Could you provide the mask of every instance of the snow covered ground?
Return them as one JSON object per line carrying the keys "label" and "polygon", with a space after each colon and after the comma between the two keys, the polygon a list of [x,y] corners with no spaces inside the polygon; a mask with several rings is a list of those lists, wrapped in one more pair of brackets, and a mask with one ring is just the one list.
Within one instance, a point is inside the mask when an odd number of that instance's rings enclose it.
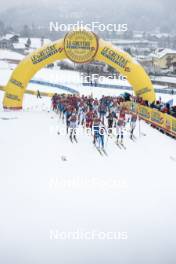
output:
{"label": "snow covered ground", "polygon": [[25,56],[17,52],[6,49],[0,49],[0,60],[17,60],[21,61],[24,57]]}
{"label": "snow covered ground", "polygon": [[[80,134],[78,138],[78,144],[72,144],[69,140],[67,135],[57,135],[58,129],[65,132],[65,126],[50,109],[50,99],[45,97],[39,99],[30,95],[24,95],[24,111],[11,112],[3,111],[2,106],[3,92],[0,91],[0,202],[1,213],[0,226],[0,263],[30,264],[67,263],[148,263],[171,264],[176,262],[175,252],[176,218],[175,207],[176,194],[175,190],[176,184],[176,141],[160,133],[141,121],[140,127],[142,132],[139,137],[139,124],[135,131],[136,137],[136,142],[131,141],[127,131],[125,137],[126,150],[118,148],[112,139],[106,140],[106,148],[108,156],[101,156],[93,146],[91,136]],[[103,95],[117,95],[125,92],[121,90],[86,87],[81,87],[79,72],[43,69],[34,76],[34,80],[39,80],[62,84],[78,90],[82,94],[88,95],[92,94],[97,97]],[[0,85],[5,85],[11,74],[11,69],[1,63],[0,76]],[[30,83],[27,89],[56,92],[64,92],[58,89]],[[173,98],[176,104],[176,96],[162,95],[164,102]],[[112,232],[114,239],[108,237],[108,232]],[[130,85],[126,82],[118,81],[118,84]],[[90,234],[99,234],[96,236],[90,238]],[[69,234],[74,233],[74,237]]]}
{"label": "snow covered ground", "polygon": [[[101,156],[93,146],[91,137],[84,134],[78,136],[78,144],[72,144],[66,135],[58,135],[56,131],[66,129],[57,115],[50,110],[50,98],[37,99],[30,95],[25,95],[24,111],[10,112],[0,110],[0,235],[0,263],[11,264],[45,264],[90,263],[135,264],[139,263],[154,264],[176,263],[175,244],[176,228],[175,224],[176,220],[176,141],[160,133],[141,121],[141,136],[139,136],[139,126],[135,130],[136,142],[130,141],[128,133],[126,131],[125,140],[126,150],[118,148],[111,138],[106,144],[108,156]],[[107,233],[111,231],[114,237],[116,233],[116,239],[111,239]],[[0,103],[4,94],[0,91]],[[90,236],[90,234],[98,234],[98,236]]]}

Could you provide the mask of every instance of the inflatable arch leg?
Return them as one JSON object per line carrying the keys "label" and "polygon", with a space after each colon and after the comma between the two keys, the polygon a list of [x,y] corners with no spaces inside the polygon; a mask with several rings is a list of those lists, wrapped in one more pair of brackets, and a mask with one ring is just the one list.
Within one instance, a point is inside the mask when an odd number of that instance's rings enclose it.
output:
{"label": "inflatable arch leg", "polygon": [[48,64],[52,63],[57,60],[62,60],[67,58],[77,63],[84,63],[96,60],[104,62],[110,65],[114,68],[121,74],[126,77],[129,82],[132,86],[135,94],[152,103],[155,99],[155,93],[150,79],[142,67],[127,53],[113,46],[109,43],[97,38],[95,34],[89,31],[74,31],[68,33],[65,38],[43,47],[28,55],[17,67],[13,72],[5,88],[5,94],[3,102],[3,107],[7,109],[21,109],[23,100],[24,93],[29,82],[36,72]]}
{"label": "inflatable arch leg", "polygon": [[44,46],[29,55],[23,60],[21,62],[13,72],[7,85],[5,88],[5,94],[3,102],[3,107],[7,109],[21,109],[22,107],[24,93],[28,84],[31,79],[40,69],[44,67],[48,64],[52,63],[57,60],[62,60],[66,58],[66,55],[64,51],[64,44],[63,46],[64,40],[62,39],[54,43]]}

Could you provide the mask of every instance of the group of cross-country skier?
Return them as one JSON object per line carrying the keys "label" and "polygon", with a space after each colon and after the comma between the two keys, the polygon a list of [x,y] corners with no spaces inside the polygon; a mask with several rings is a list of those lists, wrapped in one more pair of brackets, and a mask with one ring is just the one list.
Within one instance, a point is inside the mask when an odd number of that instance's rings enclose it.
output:
{"label": "group of cross-country skier", "polygon": [[96,98],[83,96],[73,95],[61,95],[55,94],[52,98],[52,108],[66,124],[66,130],[69,135],[71,142],[76,141],[77,143],[76,132],[77,128],[81,125],[86,129],[91,129],[93,137],[93,144],[99,149],[104,150],[105,145],[104,138],[105,134],[112,137],[115,133],[116,140],[116,144],[123,146],[124,132],[127,123],[130,124],[129,128],[130,138],[133,139],[133,135],[135,127],[136,127],[137,115],[134,111],[129,112],[123,103],[124,101],[123,97],[118,97],[102,96],[99,100]]}

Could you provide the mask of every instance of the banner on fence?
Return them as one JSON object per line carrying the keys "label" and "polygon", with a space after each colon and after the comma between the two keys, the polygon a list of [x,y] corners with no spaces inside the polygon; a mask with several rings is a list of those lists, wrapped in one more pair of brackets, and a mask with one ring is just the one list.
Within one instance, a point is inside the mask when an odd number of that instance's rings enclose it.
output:
{"label": "banner on fence", "polygon": [[148,108],[150,107],[145,106],[132,102],[128,102],[128,105],[126,102],[125,105],[130,112],[134,112],[138,113],[139,117],[150,123],[166,132],[167,133],[173,136],[176,136],[176,118],[173,117],[173,116],[163,113],[156,109]]}

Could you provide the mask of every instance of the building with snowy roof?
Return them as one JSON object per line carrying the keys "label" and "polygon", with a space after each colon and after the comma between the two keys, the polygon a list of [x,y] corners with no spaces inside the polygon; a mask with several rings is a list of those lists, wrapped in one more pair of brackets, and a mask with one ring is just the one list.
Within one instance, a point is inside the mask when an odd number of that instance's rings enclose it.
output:
{"label": "building with snowy roof", "polygon": [[176,66],[176,50],[170,49],[160,49],[156,51],[153,55],[153,60],[155,67],[161,70],[168,69],[172,67]]}

